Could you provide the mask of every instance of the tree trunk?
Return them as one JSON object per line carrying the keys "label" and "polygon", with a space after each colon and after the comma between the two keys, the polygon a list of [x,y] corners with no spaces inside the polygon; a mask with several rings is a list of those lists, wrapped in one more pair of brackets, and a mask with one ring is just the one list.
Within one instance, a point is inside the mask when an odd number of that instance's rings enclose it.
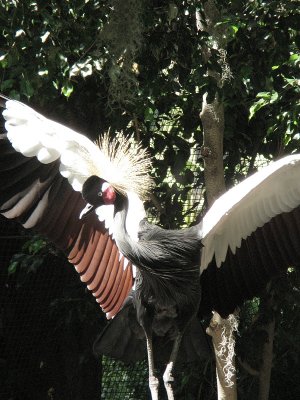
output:
{"label": "tree trunk", "polygon": [[218,400],[237,400],[236,385],[235,355],[234,351],[235,343],[234,333],[237,329],[237,319],[233,314],[226,319],[222,319],[219,314],[215,312],[206,331],[212,338],[212,340],[216,358],[216,366],[217,384]]}
{"label": "tree trunk", "polygon": [[200,115],[203,128],[203,142],[202,153],[204,161],[204,174],[207,200],[210,207],[213,204],[214,200],[218,198],[225,190],[223,158],[223,143],[224,121],[224,112],[223,105],[216,97],[211,104],[207,104],[207,93],[205,93],[203,97],[202,109]]}
{"label": "tree trunk", "polygon": [[268,335],[268,341],[264,344],[262,358],[263,356],[263,364],[260,369],[259,374],[259,389],[258,400],[268,400],[269,396],[270,384],[272,366],[273,354],[273,347],[275,328],[275,319],[272,319],[264,328]]}
{"label": "tree trunk", "polygon": [[[204,174],[207,200],[209,207],[225,190],[223,159],[224,112],[224,108],[223,104],[219,98],[218,91],[216,91],[213,99],[209,102],[209,97],[207,92],[203,97],[202,109],[200,114],[203,130],[203,138],[202,155],[204,159]],[[227,320],[223,320],[217,313],[214,313],[207,332],[212,337],[216,360],[216,370],[218,390],[218,400],[237,400],[234,346],[235,342],[234,337],[234,332],[237,326],[237,321],[234,316],[230,316]],[[211,47],[219,51],[222,70],[222,74],[208,69],[206,73],[215,79],[217,87],[221,88],[229,70],[224,57],[225,52],[224,33],[215,25],[219,20],[219,13],[215,6],[213,0],[208,0],[203,5],[203,9],[205,17],[205,23],[201,21],[200,14],[196,14],[196,21],[198,29],[204,30],[210,34],[211,40]],[[210,47],[202,49],[203,57],[206,62],[210,59]]]}
{"label": "tree trunk", "polygon": [[[211,104],[206,104],[207,94],[203,97],[203,104],[200,116],[202,121],[203,129],[203,152],[208,155],[204,159],[205,168],[204,173],[207,199],[209,205],[224,192],[225,186],[224,180],[223,157],[223,131],[224,127],[223,112],[223,106],[216,97]],[[235,370],[235,358],[233,353],[228,350],[220,351],[223,346],[224,337],[227,343],[234,343],[233,334],[233,328],[229,328],[227,324],[230,319],[224,320],[215,312],[207,332],[212,336],[216,359],[216,370],[218,386],[218,400],[233,400],[237,399],[237,394],[235,376],[235,371],[228,382],[227,368],[230,363],[230,370]]]}
{"label": "tree trunk", "polygon": [[258,400],[268,400],[269,396],[270,384],[272,367],[273,355],[273,348],[275,329],[275,322],[274,311],[275,305],[273,293],[272,282],[270,282],[267,287],[265,295],[261,299],[262,318],[264,319],[268,318],[268,321],[261,327],[267,334],[267,341],[264,343],[262,353],[262,364],[259,370],[259,387]]}

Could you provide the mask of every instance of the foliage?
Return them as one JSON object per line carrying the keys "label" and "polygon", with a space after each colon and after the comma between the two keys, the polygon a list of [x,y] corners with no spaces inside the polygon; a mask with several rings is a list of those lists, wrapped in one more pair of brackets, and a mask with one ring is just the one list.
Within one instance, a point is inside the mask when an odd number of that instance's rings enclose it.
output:
{"label": "foliage", "polygon": [[[295,2],[287,0],[283,2],[274,1],[266,2],[222,2],[221,6],[224,14],[224,23],[228,26],[230,34],[228,46],[228,61],[230,65],[233,77],[230,90],[225,88],[226,120],[225,137],[225,149],[229,176],[233,176],[240,170],[236,168],[240,163],[240,159],[248,165],[250,172],[254,167],[258,153],[268,159],[275,158],[299,149],[298,139],[299,129],[299,33],[297,27],[297,22],[300,10],[294,7]],[[236,151],[230,153],[233,143]]]}
{"label": "foliage", "polygon": [[[95,397],[100,391],[100,383],[98,377],[100,365],[91,352],[93,340],[105,324],[104,317],[99,312],[99,308],[92,296],[78,279],[73,267],[70,266],[62,256],[41,238],[34,236],[21,247],[20,251],[15,254],[7,268],[8,272],[5,284],[6,295],[1,306],[1,320],[4,332],[0,331],[0,344],[1,354],[0,375],[2,384],[0,390],[1,398],[18,398],[21,393],[23,398],[56,398],[89,399]],[[85,387],[87,382],[86,373],[88,369],[91,382],[89,388]]]}
{"label": "foliage", "polygon": [[274,343],[274,352],[272,376],[272,381],[270,391],[270,399],[279,400],[282,396],[282,387],[289,387],[289,392],[285,394],[285,398],[292,399],[299,397],[300,390],[297,381],[297,365],[299,365],[299,352],[300,348],[299,337],[299,324],[300,300],[299,293],[300,275],[297,269],[291,268],[286,275],[281,276],[274,281],[270,290],[264,292],[264,297],[272,295],[274,305],[272,311],[266,309],[264,300],[258,299],[247,303],[243,308],[241,314],[241,320],[239,336],[237,342],[237,350],[239,358],[242,361],[239,365],[239,374],[240,380],[243,384],[239,385],[240,393],[240,397],[246,400],[257,399],[258,382],[257,377],[253,372],[258,372],[262,362],[262,348],[264,344],[268,339],[264,327],[274,316],[276,323],[276,337]]}
{"label": "foliage", "polygon": [[22,248],[22,252],[13,255],[8,268],[8,277],[14,274],[17,276],[16,286],[19,287],[23,284],[27,274],[35,273],[38,269],[43,263],[45,257],[48,253],[46,247],[46,241],[38,237],[34,236],[24,244]]}
{"label": "foliage", "polygon": [[[200,116],[203,93],[219,91],[225,107],[224,159],[226,180],[229,187],[256,168],[258,159],[268,160],[299,150],[299,63],[299,8],[296,0],[248,1],[235,0],[217,1],[221,16],[219,23],[225,28],[227,47],[222,55],[214,50],[208,63],[202,56],[203,46],[210,45],[210,38],[197,28],[195,14],[202,16],[201,2],[190,0],[122,0],[70,0],[66,2],[34,0],[23,1],[10,0],[0,3],[0,91],[9,96],[26,101],[40,111],[96,139],[98,135],[109,129],[112,136],[120,129],[133,136],[150,150],[153,160],[153,175],[156,185],[152,201],[148,203],[149,213],[166,227],[176,227],[190,223],[203,204],[203,170],[199,147],[203,143]],[[296,343],[292,354],[282,343],[292,343],[287,331],[299,332],[299,310],[296,306],[296,292],[292,281],[288,279],[282,295],[284,302],[277,317],[277,342],[272,398],[286,398],[285,385],[291,386],[291,378],[299,366]],[[59,314],[58,324],[63,329],[65,322],[81,321],[89,311],[70,301],[71,290],[66,293],[65,302],[54,302],[53,316]],[[42,245],[42,253],[35,254],[34,248],[23,258],[15,256],[10,266],[11,278],[19,270],[24,276],[35,273],[43,264],[43,242],[36,242]],[[213,77],[207,75],[207,67],[219,73],[225,53],[231,79],[226,81],[222,89],[217,87]],[[244,310],[242,334],[253,324],[247,320],[258,311],[257,302],[250,302]],[[244,341],[240,347],[257,356],[258,342],[263,343],[259,334],[250,347]],[[252,378],[250,388],[243,398],[255,398],[255,385]],[[245,375],[241,375],[241,386],[243,391],[250,382]],[[254,357],[253,363],[256,369],[259,365],[259,357]],[[198,199],[190,201],[197,190]],[[26,279],[19,281],[22,288]],[[282,382],[279,388],[279,376]]]}

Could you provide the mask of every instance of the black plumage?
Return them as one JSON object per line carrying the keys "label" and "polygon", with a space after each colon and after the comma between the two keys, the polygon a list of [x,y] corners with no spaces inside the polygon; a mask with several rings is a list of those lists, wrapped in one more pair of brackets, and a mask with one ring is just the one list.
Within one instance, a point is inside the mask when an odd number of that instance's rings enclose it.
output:
{"label": "black plumage", "polygon": [[[170,368],[164,378],[165,384],[170,397],[172,390],[171,386],[173,369],[180,348],[189,356],[188,361],[198,356],[206,357],[209,353],[208,340],[205,336],[197,319],[197,313],[201,297],[200,279],[199,272],[201,241],[198,228],[194,227],[178,230],[166,230],[154,225],[150,224],[144,219],[140,222],[138,233],[139,241],[135,241],[131,238],[126,229],[126,219],[128,211],[128,197],[116,192],[114,216],[114,235],[119,251],[137,267],[137,273],[135,281],[135,290],[130,301],[123,308],[111,325],[98,339],[94,347],[96,354],[108,354],[116,356],[126,361],[130,360],[132,351],[132,360],[136,360],[141,338],[136,320],[144,332],[147,343],[150,383],[153,398],[157,397],[158,380],[155,375],[154,362],[158,359],[169,360]],[[87,180],[83,186],[84,199],[95,208],[105,204],[105,194],[94,196],[103,185],[103,180],[93,176]],[[126,351],[127,338],[131,338],[131,347]],[[191,348],[199,347],[194,354]],[[156,348],[156,355],[152,352]],[[136,310],[132,313],[131,307]],[[155,340],[157,345],[152,346]]]}

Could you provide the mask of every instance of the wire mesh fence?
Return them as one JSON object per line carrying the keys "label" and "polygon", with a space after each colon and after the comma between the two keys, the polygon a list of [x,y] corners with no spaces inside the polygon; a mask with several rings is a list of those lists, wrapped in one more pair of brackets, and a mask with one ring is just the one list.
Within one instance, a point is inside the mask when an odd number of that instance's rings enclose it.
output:
{"label": "wire mesh fence", "polygon": [[[107,321],[92,296],[80,281],[72,266],[50,246],[38,251],[25,244],[33,237],[17,225],[0,216],[0,399],[7,400],[97,400],[142,400],[151,398],[148,387],[148,369],[146,360],[129,366],[106,357],[97,361],[92,352],[93,342]],[[210,399],[211,383],[205,375],[209,364],[184,367],[184,373],[179,376],[176,398],[190,400],[203,398]],[[202,197],[202,189],[187,199],[186,210],[191,209],[191,201]],[[162,381],[161,381],[160,399],[166,399]],[[192,217],[185,220],[185,224],[189,225],[195,215],[195,208]],[[197,153],[191,157],[191,163],[195,163]],[[34,238],[32,243],[37,243],[38,239]]]}
{"label": "wire mesh fence", "polygon": [[[46,253],[41,256],[29,259],[24,249],[24,245],[30,237],[17,226],[1,217],[0,222],[0,394],[0,400],[35,399],[73,399],[105,399],[109,400],[128,399],[147,399],[147,364],[143,362],[135,365],[126,366],[111,359],[96,360],[92,353],[92,344],[97,334],[103,328],[105,320],[94,300],[80,283],[73,269],[62,258]],[[20,261],[14,269],[16,259]]]}
{"label": "wire mesh fence", "polygon": [[[80,281],[72,266],[68,264],[62,256],[52,251],[51,246],[36,254],[28,254],[28,232],[24,232],[19,226],[1,218],[0,225],[0,400],[103,400],[139,400],[150,399],[148,387],[148,370],[146,360],[129,366],[106,357],[97,361],[92,352],[93,342],[106,323],[106,319],[91,295]],[[184,374],[179,376],[177,399],[198,399],[199,389],[203,394],[211,383],[203,381],[203,365],[184,368]],[[166,399],[162,381],[160,399]]]}
{"label": "wire mesh fence", "polygon": [[146,361],[140,362],[133,365],[126,366],[122,363],[103,356],[102,363],[102,382],[101,399],[126,400],[138,400],[151,398],[148,392],[148,373]]}

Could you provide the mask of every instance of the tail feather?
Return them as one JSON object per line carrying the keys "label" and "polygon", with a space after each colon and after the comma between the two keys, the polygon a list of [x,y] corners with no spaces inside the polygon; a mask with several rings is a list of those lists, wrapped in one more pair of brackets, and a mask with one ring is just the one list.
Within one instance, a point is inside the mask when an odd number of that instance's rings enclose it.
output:
{"label": "tail feather", "polygon": [[[105,355],[122,361],[126,364],[137,362],[146,358],[146,342],[143,330],[137,321],[135,309],[132,296],[129,296],[122,309],[113,320],[111,320],[98,337],[94,344],[94,352],[96,356]],[[212,349],[209,337],[205,332],[199,320],[195,317],[189,324],[183,337],[178,356],[178,363],[184,363],[193,362],[197,360],[210,358],[212,354]],[[159,363],[164,362],[169,358],[171,351],[173,342],[169,338],[157,336],[153,338],[155,361]]]}
{"label": "tail feather", "polygon": [[93,348],[94,353],[96,356],[105,355],[122,361],[126,364],[143,360],[146,356],[146,343],[144,333],[137,321],[136,314],[131,297],[129,297],[120,311],[107,325],[95,341]]}
{"label": "tail feather", "polygon": [[197,317],[194,317],[191,321],[186,330],[182,340],[181,347],[179,354],[179,358],[178,362],[182,362],[183,363],[187,361],[190,362],[196,361],[198,359],[204,360],[212,357],[212,345],[210,336],[207,335],[203,326]]}

